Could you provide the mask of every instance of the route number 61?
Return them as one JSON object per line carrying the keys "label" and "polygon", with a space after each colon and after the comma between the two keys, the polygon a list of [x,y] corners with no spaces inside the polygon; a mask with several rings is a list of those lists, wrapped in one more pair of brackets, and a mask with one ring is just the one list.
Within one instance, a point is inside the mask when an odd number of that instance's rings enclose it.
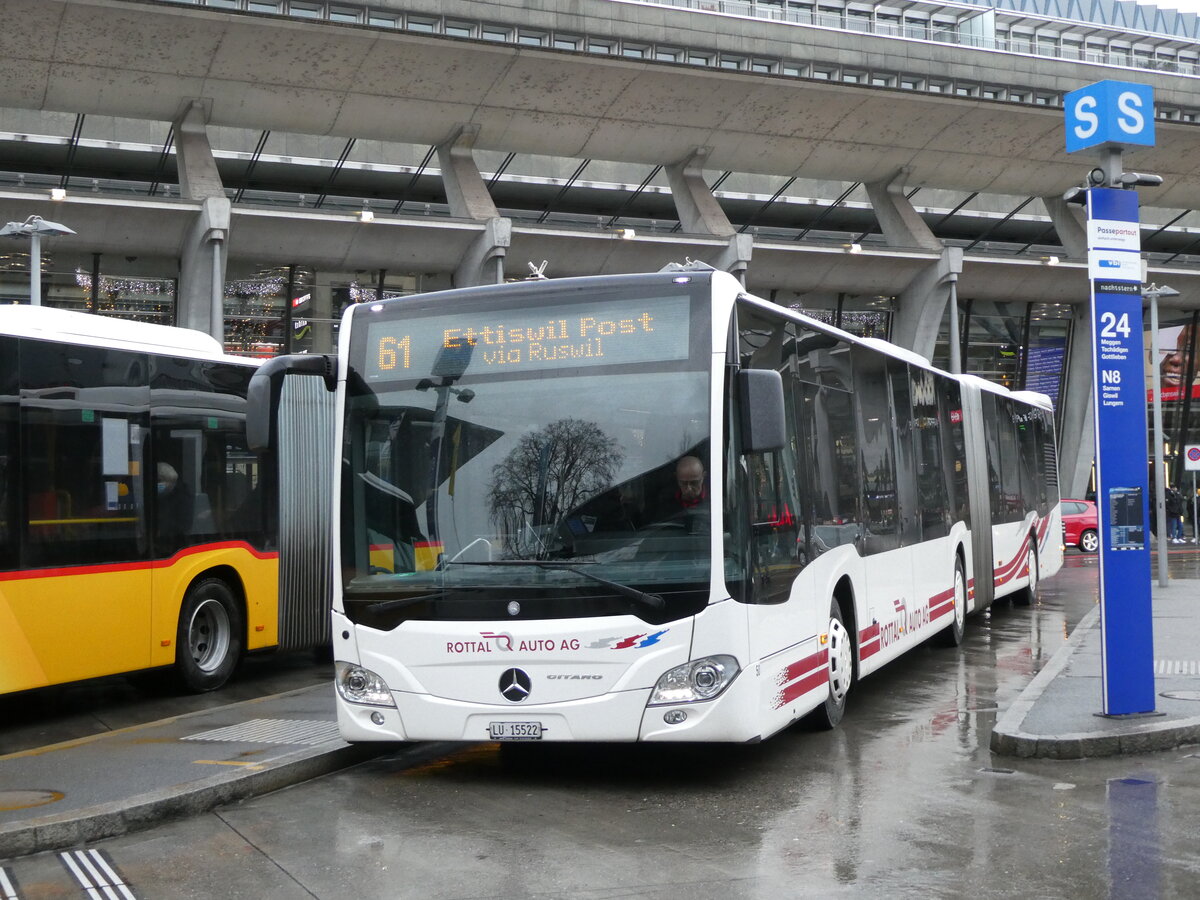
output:
{"label": "route number 61", "polygon": [[1129,338],[1131,334],[1128,313],[1123,313],[1119,316],[1112,312],[1103,312],[1100,318],[1101,326],[1100,337],[1105,338]]}

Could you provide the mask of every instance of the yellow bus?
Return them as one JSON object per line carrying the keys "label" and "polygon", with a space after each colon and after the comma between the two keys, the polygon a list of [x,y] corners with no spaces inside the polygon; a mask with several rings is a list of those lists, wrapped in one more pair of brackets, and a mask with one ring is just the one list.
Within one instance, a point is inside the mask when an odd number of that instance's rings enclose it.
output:
{"label": "yellow bus", "polygon": [[280,602],[279,469],[246,449],[245,391],[258,362],[225,355],[218,341],[197,331],[113,319],[49,308],[0,305],[0,694],[171,665],[182,687],[195,691],[215,690],[229,679],[245,652],[314,644],[329,639],[323,602]]}

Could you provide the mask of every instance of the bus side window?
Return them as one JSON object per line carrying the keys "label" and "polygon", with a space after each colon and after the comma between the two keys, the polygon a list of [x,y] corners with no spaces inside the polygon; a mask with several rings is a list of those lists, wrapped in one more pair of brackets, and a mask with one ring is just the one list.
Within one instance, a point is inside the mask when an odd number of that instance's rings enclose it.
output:
{"label": "bus side window", "polygon": [[95,347],[59,345],[23,338],[19,354],[23,472],[22,482],[27,493],[27,528],[22,563],[31,567],[119,562],[143,559],[147,550],[142,490],[143,466],[142,454],[149,393],[141,383],[147,359],[140,354]]}
{"label": "bus side window", "polygon": [[890,400],[885,360],[871,351],[855,347],[853,351],[855,392],[859,415],[859,446],[862,469],[862,486],[866,528],[863,552],[867,554],[889,551],[899,546],[899,516],[897,486],[897,461],[892,420],[893,411]]}
{"label": "bus side window", "polygon": [[18,558],[18,534],[16,505],[18,480],[17,475],[17,425],[19,388],[18,383],[18,344],[14,338],[0,337],[0,569],[16,568]]}
{"label": "bus side window", "polygon": [[860,535],[858,437],[852,395],[853,380],[849,345],[823,334],[802,331],[797,338],[797,352],[795,366],[797,431],[806,478],[804,484],[806,544],[808,561],[837,546],[856,542]]}

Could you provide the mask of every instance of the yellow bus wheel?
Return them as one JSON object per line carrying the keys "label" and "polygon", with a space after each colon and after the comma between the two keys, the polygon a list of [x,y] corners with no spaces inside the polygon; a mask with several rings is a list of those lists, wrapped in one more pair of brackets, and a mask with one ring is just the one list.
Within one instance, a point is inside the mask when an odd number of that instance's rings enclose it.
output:
{"label": "yellow bus wheel", "polygon": [[178,678],[186,689],[196,692],[207,692],[221,687],[232,675],[240,659],[244,646],[244,626],[242,610],[228,585],[219,578],[207,578],[192,585],[185,596],[181,608],[177,632],[175,669]]}

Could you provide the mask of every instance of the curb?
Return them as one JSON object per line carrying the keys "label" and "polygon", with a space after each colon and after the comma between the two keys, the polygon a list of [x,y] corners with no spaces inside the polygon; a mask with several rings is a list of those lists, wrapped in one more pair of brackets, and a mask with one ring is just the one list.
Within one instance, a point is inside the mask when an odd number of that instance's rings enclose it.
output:
{"label": "curb", "polygon": [[220,805],[254,797],[358,764],[395,748],[393,744],[351,744],[335,741],[301,750],[281,758],[279,762],[262,771],[222,773],[199,781],[65,813],[42,817],[0,827],[0,859],[59,849],[144,829],[168,820],[206,812]]}
{"label": "curb", "polygon": [[1131,720],[1123,732],[1092,732],[1039,735],[1021,730],[1025,719],[1053,681],[1062,674],[1076,651],[1098,625],[1100,610],[1098,605],[1082,619],[1065,643],[1016,700],[997,720],[990,737],[990,750],[999,755],[1022,758],[1071,759],[1106,757],[1173,749],[1184,744],[1200,742],[1200,717],[1175,718],[1169,721]]}

